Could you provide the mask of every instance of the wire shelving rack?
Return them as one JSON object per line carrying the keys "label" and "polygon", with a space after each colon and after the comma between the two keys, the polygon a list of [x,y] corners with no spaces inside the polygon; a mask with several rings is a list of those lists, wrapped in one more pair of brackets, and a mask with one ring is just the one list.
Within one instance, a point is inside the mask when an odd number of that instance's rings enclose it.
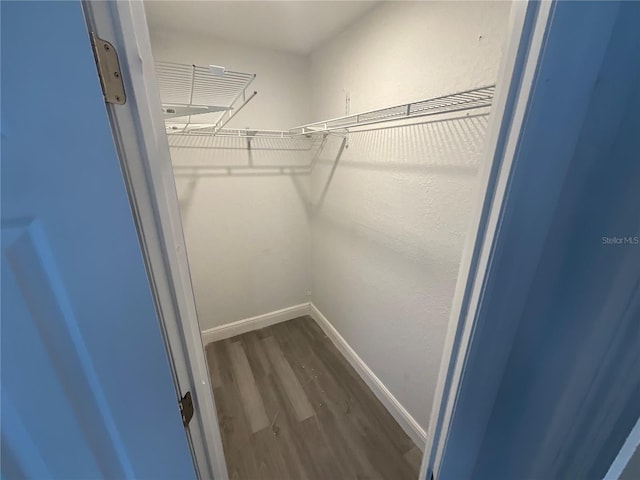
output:
{"label": "wire shelving rack", "polygon": [[409,103],[397,105],[308,124],[293,128],[289,131],[295,135],[322,134],[335,131],[349,131],[354,128],[392,121],[397,121],[412,118],[454,113],[491,106],[495,89],[494,84],[461,92]]}
{"label": "wire shelving rack", "polygon": [[215,68],[166,62],[156,62],[155,67],[167,132],[189,131],[195,115],[199,124],[209,124],[216,129],[220,129],[255,96],[258,92],[248,93],[247,89],[255,78],[255,74],[230,71],[221,72]]}
{"label": "wire shelving rack", "polygon": [[255,78],[255,74],[227,71],[222,74],[206,67],[162,62],[156,62],[156,70],[168,135],[192,135],[196,136],[283,139],[299,138],[308,139],[333,133],[338,135],[350,132],[360,127],[414,118],[456,113],[491,107],[496,86],[490,85],[418,101],[392,106],[298,126],[289,130],[229,129],[224,127],[258,92],[247,93],[247,89]]}

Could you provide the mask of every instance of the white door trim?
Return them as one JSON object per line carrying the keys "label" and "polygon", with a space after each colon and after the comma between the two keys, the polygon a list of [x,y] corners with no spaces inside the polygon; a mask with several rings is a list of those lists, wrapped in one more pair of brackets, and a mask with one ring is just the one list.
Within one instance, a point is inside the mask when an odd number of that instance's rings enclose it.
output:
{"label": "white door trim", "polygon": [[[515,19],[521,18],[520,40],[512,30],[511,41],[498,83],[498,97],[494,105],[495,118],[491,124],[488,159],[499,170],[495,177],[488,175],[488,192],[483,201],[483,212],[476,212],[478,232],[467,246],[461,267],[432,413],[422,474],[432,473],[435,478],[452,474],[451,467],[455,464],[455,478],[470,478],[486,431],[522,313],[555,217],[556,212],[594,89],[602,70],[602,63],[616,20],[616,7],[604,4],[575,13],[569,10],[570,3],[554,2],[514,3]],[[514,102],[503,104],[500,85],[508,85]],[[558,452],[550,449],[536,458],[540,462],[557,458]],[[591,440],[581,453],[596,451],[597,441]],[[566,396],[580,402],[580,394],[569,390]],[[513,68],[509,76],[504,68],[509,61]],[[580,72],[570,76],[566,72]]]}
{"label": "white door trim", "polygon": [[483,279],[491,261],[491,254],[503,204],[508,194],[507,185],[511,171],[515,144],[523,122],[524,112],[531,89],[533,77],[538,60],[551,6],[551,2],[513,2],[511,10],[508,32],[491,113],[480,183],[487,186],[481,192],[473,215],[474,221],[463,250],[433,403],[427,436],[427,441],[419,478],[424,480],[430,472],[437,478],[456,400],[456,393],[462,378],[465,360],[471,344],[475,315],[483,288]]}
{"label": "white door trim", "polygon": [[[198,401],[198,413],[192,422],[198,422],[199,429],[190,428],[190,439],[200,477],[228,478],[214,403],[210,390],[208,375],[196,314],[169,151],[164,129],[145,16],[142,2],[111,2],[91,2],[88,17],[99,36],[108,40],[118,49],[128,100],[124,106],[108,106],[113,125],[121,132],[116,138],[123,166],[129,170],[130,194],[152,281],[156,283],[158,307],[177,385],[185,391],[184,385],[193,385]],[[430,425],[446,426],[446,420],[450,419],[453,401],[449,394],[460,379],[464,345],[468,344],[472,325],[463,321],[463,306],[469,305],[475,278],[481,278],[487,266],[487,258],[511,164],[502,163],[507,134],[520,130],[514,119],[519,112],[521,121],[523,105],[515,100],[527,98],[529,90],[521,89],[526,65],[536,65],[538,52],[528,50],[534,42],[531,33],[534,22],[539,36],[545,32],[538,26],[546,21],[538,12],[537,4],[515,2],[512,14],[508,49],[502,64],[492,115],[494,119],[488,142],[487,154],[494,162],[486,162],[482,182],[489,186],[476,213],[476,236],[470,236],[464,251],[452,312],[452,321],[448,332]],[[446,439],[446,428],[430,429],[420,478],[440,460],[442,440]],[[542,4],[541,10],[549,12],[549,4]]]}
{"label": "white door trim", "polygon": [[[191,388],[197,403],[197,413],[189,430],[189,438],[200,478],[226,479],[227,475],[220,435],[195,308],[169,151],[162,117],[143,3],[128,2],[93,2],[86,5],[87,19],[99,36],[110,41],[118,50],[128,99],[124,106],[107,106],[125,173],[154,294],[179,394]],[[482,179],[487,188],[475,214],[475,235],[470,236],[463,254],[433,407],[421,473],[421,479],[429,472],[439,472],[458,398],[458,393],[477,327],[476,318],[495,251],[499,230],[503,222],[514,158],[547,32],[555,2],[514,2],[508,46],[503,60],[494,104]],[[523,264],[523,276],[518,283],[518,292],[524,292],[544,238],[530,238],[529,243],[534,252]],[[498,349],[487,364],[495,365],[508,348],[510,332],[506,329],[497,340]],[[478,399],[480,409],[489,409],[498,383],[487,384],[486,398]],[[550,194],[546,207],[551,212],[555,201]]]}
{"label": "white door trim", "polygon": [[190,390],[194,399],[195,413],[187,431],[187,439],[191,448],[198,477],[204,479],[226,480],[228,476],[214,401],[196,311],[170,154],[161,110],[161,106],[143,3],[134,1],[110,2],[95,2],[84,0],[83,5],[89,29],[113,44],[117,51],[127,99],[124,105],[107,104],[115,141],[125,178],[154,298],[174,378],[178,398]]}

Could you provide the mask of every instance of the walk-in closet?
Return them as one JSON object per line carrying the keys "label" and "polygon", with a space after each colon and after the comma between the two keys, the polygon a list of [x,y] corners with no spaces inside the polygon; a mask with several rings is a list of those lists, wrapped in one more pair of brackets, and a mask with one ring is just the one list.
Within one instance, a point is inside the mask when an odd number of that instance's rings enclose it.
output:
{"label": "walk-in closet", "polygon": [[234,2],[147,1],[145,7],[197,310],[229,479],[417,479],[459,270],[473,211],[482,199],[483,150],[509,21],[510,2],[490,1],[285,1]]}

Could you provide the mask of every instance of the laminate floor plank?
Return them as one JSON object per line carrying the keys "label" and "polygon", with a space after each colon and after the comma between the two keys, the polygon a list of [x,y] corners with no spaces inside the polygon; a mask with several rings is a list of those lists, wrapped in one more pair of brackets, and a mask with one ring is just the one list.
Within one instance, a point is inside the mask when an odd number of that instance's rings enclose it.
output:
{"label": "laminate floor plank", "polygon": [[286,360],[276,340],[272,337],[268,337],[262,340],[272,365],[296,413],[298,420],[302,421],[316,415],[290,365]]}
{"label": "laminate floor plank", "polygon": [[231,342],[227,339],[208,344],[206,348],[208,353],[207,358],[210,374],[212,378],[212,384],[219,386],[227,385],[234,382],[232,367],[232,362],[229,357],[227,349]]}
{"label": "laminate floor plank", "polygon": [[323,341],[327,336],[323,330],[320,327],[310,316],[305,316],[307,317],[302,317],[298,320],[299,330],[304,333],[309,337],[311,341]]}
{"label": "laminate floor plank", "polygon": [[236,338],[241,338],[243,346],[252,369],[254,375],[256,379],[260,378],[271,373],[271,365],[268,359],[260,338],[254,330]]}
{"label": "laminate floor plank", "polygon": [[414,446],[412,449],[407,452],[404,456],[407,461],[415,470],[419,471],[422,461],[423,453],[418,447]]}
{"label": "laminate floor plank", "polygon": [[[307,374],[311,379],[305,383],[305,389],[312,401],[329,442],[334,449],[336,455],[348,464],[353,473],[349,478],[378,479],[383,477],[375,469],[363,448],[362,433],[353,414],[353,400],[347,392],[339,386],[312,349],[307,352],[305,359],[292,360],[297,363],[302,362],[306,368],[298,371],[302,375]],[[290,343],[299,344],[305,342],[305,336],[301,329],[290,329],[291,336]],[[318,343],[321,349],[323,344]]]}
{"label": "laminate floor plank", "polygon": [[[338,383],[337,379],[343,378],[348,374],[347,367],[337,362],[326,350],[325,344],[317,343],[315,350],[319,355],[327,357],[322,361],[307,361],[316,374],[314,378],[326,396],[326,402],[335,412],[338,424],[342,426],[347,425],[347,437],[352,443],[358,445],[354,459],[360,459],[360,464],[364,466],[363,477],[368,478],[411,478],[409,467],[400,455],[387,455],[396,448],[380,423],[380,417],[389,414],[374,396],[362,395],[358,390],[354,396],[350,388],[346,388]],[[303,341],[302,337],[297,341]]]}
{"label": "laminate floor plank", "polygon": [[229,385],[215,389],[214,394],[217,410],[224,451],[229,477],[241,480],[257,478],[257,466],[256,457],[251,450],[252,435],[239,400],[239,393],[235,384]]}
{"label": "laminate floor plank", "polygon": [[270,428],[266,430],[270,433],[273,442],[278,444],[281,450],[287,454],[287,460],[286,465],[289,477],[296,480],[311,480],[314,476],[308,475],[306,466],[313,462],[310,452],[306,451],[304,442],[295,436],[291,424],[297,422],[293,413],[292,407],[285,402],[284,395],[277,392],[277,384],[272,375],[268,375],[257,380],[258,387],[264,400],[266,410],[270,420]]}
{"label": "laminate floor plank", "polygon": [[240,396],[240,400],[253,434],[269,426],[269,421],[262,400],[261,396],[256,385],[254,376],[248,360],[243,346],[243,342],[232,342],[229,346],[229,356],[231,360]]}
{"label": "laminate floor plank", "polygon": [[273,478],[284,479],[295,479],[291,474],[287,466],[290,461],[290,453],[284,448],[280,438],[274,438],[273,432],[269,429],[264,429],[254,435],[253,442],[251,446],[252,452],[257,461],[259,478],[263,478],[268,479]]}
{"label": "laminate floor plank", "polygon": [[217,358],[216,353],[216,347],[215,343],[211,343],[206,346],[205,351],[206,360],[208,365],[210,376],[211,385],[214,390],[222,385],[222,374],[220,370],[220,363]]}
{"label": "laminate floor plank", "polygon": [[317,349],[318,353],[322,354],[323,361],[338,378],[339,383],[356,398],[365,410],[365,418],[375,423],[378,428],[391,442],[396,450],[401,454],[408,452],[414,445],[413,441],[407,436],[400,426],[373,393],[366,384],[331,341],[327,337],[324,341],[324,348]]}
{"label": "laminate floor plank", "polygon": [[290,327],[277,330],[276,335],[286,359],[291,365],[312,404],[318,419],[318,427],[325,444],[329,446],[342,471],[342,478],[378,478],[372,470],[367,467],[368,461],[362,461],[359,447],[349,442],[349,427],[338,418],[339,409],[334,409],[327,393],[318,384],[323,373],[320,365],[310,348],[308,342],[298,329],[292,326],[300,324],[286,322]]}
{"label": "laminate floor plank", "polygon": [[229,474],[231,480],[340,480],[344,479],[397,480],[417,480],[422,454],[313,319],[307,316],[292,320],[207,345],[206,350]]}
{"label": "laminate floor plank", "polygon": [[298,454],[308,478],[315,480],[327,478],[342,478],[336,466],[336,462],[329,447],[324,442],[317,425],[315,416],[299,421],[289,398],[281,382],[273,379],[271,386],[281,408],[276,424],[279,431],[287,427],[294,447]]}

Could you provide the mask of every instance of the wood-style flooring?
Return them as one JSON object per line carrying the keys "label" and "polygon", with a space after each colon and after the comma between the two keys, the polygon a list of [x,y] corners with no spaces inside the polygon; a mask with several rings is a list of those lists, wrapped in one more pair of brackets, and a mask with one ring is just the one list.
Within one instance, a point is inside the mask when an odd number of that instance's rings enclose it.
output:
{"label": "wood-style flooring", "polygon": [[231,480],[304,480],[379,479],[399,480],[418,478],[421,453],[311,317],[301,317],[293,320],[206,345],[206,350],[229,475]]}

